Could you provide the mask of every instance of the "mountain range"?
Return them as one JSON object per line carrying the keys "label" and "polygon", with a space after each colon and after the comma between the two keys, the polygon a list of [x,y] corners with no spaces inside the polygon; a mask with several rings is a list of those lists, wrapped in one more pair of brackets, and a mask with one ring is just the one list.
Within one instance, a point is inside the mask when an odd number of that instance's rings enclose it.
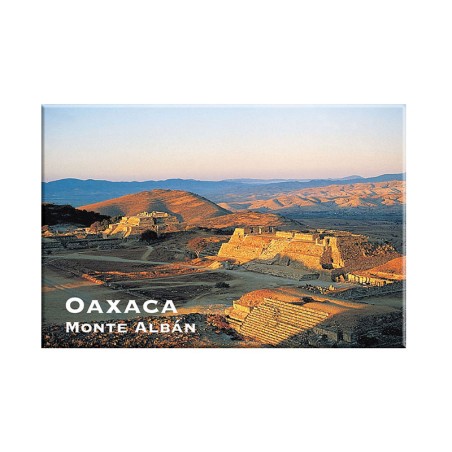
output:
{"label": "mountain range", "polygon": [[406,176],[402,173],[397,174],[386,174],[369,178],[364,178],[360,176],[350,176],[339,179],[285,180],[277,179],[268,180],[254,179],[237,179],[217,181],[203,181],[191,179],[169,179],[160,181],[124,182],[97,180],[64,179],[42,183],[43,201],[56,204],[69,204],[76,207],[100,202],[130,194],[158,189],[175,190],[181,190],[190,192],[206,198],[216,203],[247,202],[252,198],[256,200],[268,200],[282,195],[300,191],[310,188],[345,185],[363,183],[376,183],[392,181],[403,181]]}

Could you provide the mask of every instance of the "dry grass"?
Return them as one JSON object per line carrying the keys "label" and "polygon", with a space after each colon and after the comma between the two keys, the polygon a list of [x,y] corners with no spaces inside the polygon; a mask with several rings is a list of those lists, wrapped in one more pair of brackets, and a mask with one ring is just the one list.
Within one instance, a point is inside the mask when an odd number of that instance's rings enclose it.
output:
{"label": "dry grass", "polygon": [[257,226],[277,226],[284,229],[297,229],[300,227],[300,223],[280,216],[280,215],[269,213],[249,212],[243,212],[226,215],[213,218],[207,218],[199,223],[199,226],[211,228],[225,228],[234,227]]}
{"label": "dry grass", "polygon": [[365,271],[353,272],[356,274],[363,276],[368,276],[377,277],[385,279],[396,280],[405,280],[405,270],[406,260],[405,256],[401,256],[391,260],[381,265],[377,266]]}
{"label": "dry grass", "polygon": [[391,206],[400,205],[405,203],[405,182],[401,181],[388,181],[390,182],[366,183],[361,183],[341,185],[333,185],[321,187],[308,188],[287,193],[273,194],[269,197],[256,195],[235,195],[229,197],[233,200],[226,203],[221,203],[222,206],[230,210],[253,209],[268,209],[274,211],[290,209],[296,207],[315,207],[334,203],[338,208],[353,207],[362,207]]}
{"label": "dry grass", "polygon": [[124,196],[81,207],[79,208],[112,216],[119,215],[128,216],[132,216],[144,211],[164,211],[176,216],[181,221],[193,224],[197,224],[206,218],[212,218],[230,213],[229,212],[203,197],[197,195],[189,192],[178,190],[152,190]]}
{"label": "dry grass", "polygon": [[304,294],[296,288],[276,288],[274,289],[262,289],[249,292],[243,295],[239,300],[239,304],[252,307],[257,306],[264,302],[264,298],[275,298],[281,301],[288,302],[294,302],[299,301]]}

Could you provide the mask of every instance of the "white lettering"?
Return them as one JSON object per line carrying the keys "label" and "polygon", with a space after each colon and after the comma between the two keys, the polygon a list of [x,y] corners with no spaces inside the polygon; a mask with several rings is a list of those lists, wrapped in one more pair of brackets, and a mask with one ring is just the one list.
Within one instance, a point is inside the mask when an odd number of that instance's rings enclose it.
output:
{"label": "white lettering", "polygon": [[117,306],[119,304],[120,300],[106,300],[110,307],[107,311],[107,313],[113,313],[113,312],[117,313],[121,313],[121,312]]}
{"label": "white lettering", "polygon": [[191,324],[191,325],[186,323],[185,326],[185,333],[191,332],[194,333],[196,332],[196,326],[195,324]]}
{"label": "white lettering", "polygon": [[[139,314],[143,311],[150,314],[155,314],[159,313],[158,300],[148,300],[144,302],[141,311],[135,300],[129,300],[127,305],[123,312],[118,305],[121,300],[106,300],[109,306],[106,313],[115,313],[119,314],[124,313],[134,312]],[[73,297],[66,300],[66,308],[68,312],[76,314],[82,312],[85,308],[85,303],[81,298]],[[98,299],[97,301],[92,299],[86,312],[89,313],[95,312],[100,313],[105,313]],[[172,312],[177,314],[177,310],[172,300],[167,300],[161,309],[161,313]]]}
{"label": "white lettering", "polygon": [[105,331],[105,324],[100,324],[96,323],[95,325],[94,323],[94,332],[99,332],[104,333]]}
{"label": "white lettering", "polygon": [[182,329],[180,325],[179,324],[180,319],[179,321],[178,319],[172,329],[173,334],[174,332],[178,332],[182,333]]}
{"label": "white lettering", "polygon": [[154,330],[153,327],[153,326],[150,322],[149,327],[149,332],[152,333],[158,333],[159,331],[158,329]]}
{"label": "white lettering", "polygon": [[144,322],[138,322],[138,323],[135,329],[135,332],[138,332],[143,331],[141,332],[146,332],[146,325],[145,327]]}
{"label": "white lettering", "polygon": [[129,302],[124,312],[125,313],[127,313],[131,311],[138,313],[140,313],[140,311],[137,305],[135,300],[129,300]]}
{"label": "white lettering", "polygon": [[66,322],[66,332],[68,332],[70,331],[78,333],[79,331],[79,322],[75,322],[71,323],[72,322]]}
{"label": "white lettering", "polygon": [[164,313],[168,311],[169,310],[175,313],[177,313],[177,311],[174,304],[172,300],[167,300],[162,310],[162,313]]}
{"label": "white lettering", "polygon": [[[74,313],[80,313],[84,308],[84,304],[83,300],[77,297],[73,297],[69,299],[68,299],[66,303],[66,308],[69,312]],[[78,308],[72,308],[71,305],[74,302],[78,303]]]}
{"label": "white lettering", "polygon": [[122,324],[118,324],[118,332],[121,333],[126,333],[127,331],[127,324],[126,324],[120,323]]}
{"label": "white lettering", "polygon": [[88,323],[85,323],[81,325],[80,330],[85,333],[88,333],[92,331],[92,325]]}
{"label": "white lettering", "polygon": [[147,300],[143,305],[143,307],[144,311],[148,313],[153,314],[158,312],[158,308],[149,309],[148,306],[150,304],[158,305],[158,301],[154,300]]}
{"label": "white lettering", "polygon": [[100,305],[98,300],[92,300],[92,301],[87,311],[87,313],[91,313],[91,312],[95,311],[99,313],[103,313],[103,311]]}

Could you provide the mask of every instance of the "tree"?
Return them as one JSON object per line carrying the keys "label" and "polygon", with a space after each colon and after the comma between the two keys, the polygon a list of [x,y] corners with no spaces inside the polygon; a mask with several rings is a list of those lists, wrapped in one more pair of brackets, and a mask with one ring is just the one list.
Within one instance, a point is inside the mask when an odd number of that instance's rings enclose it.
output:
{"label": "tree", "polygon": [[200,254],[206,247],[208,243],[209,242],[205,239],[201,237],[197,237],[192,239],[188,242],[187,247],[190,251],[193,251],[196,255],[198,259],[200,255]]}
{"label": "tree", "polygon": [[148,243],[159,238],[156,232],[148,229],[148,230],[145,231],[141,233],[140,238],[141,241],[144,241]]}

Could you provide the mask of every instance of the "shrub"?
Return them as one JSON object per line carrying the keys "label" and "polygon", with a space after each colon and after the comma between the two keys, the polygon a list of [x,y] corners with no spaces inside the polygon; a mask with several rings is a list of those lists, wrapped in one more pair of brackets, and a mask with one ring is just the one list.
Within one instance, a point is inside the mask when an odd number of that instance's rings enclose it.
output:
{"label": "shrub", "polygon": [[216,288],[228,288],[231,286],[227,283],[222,281],[221,282],[217,282],[215,285]]}

